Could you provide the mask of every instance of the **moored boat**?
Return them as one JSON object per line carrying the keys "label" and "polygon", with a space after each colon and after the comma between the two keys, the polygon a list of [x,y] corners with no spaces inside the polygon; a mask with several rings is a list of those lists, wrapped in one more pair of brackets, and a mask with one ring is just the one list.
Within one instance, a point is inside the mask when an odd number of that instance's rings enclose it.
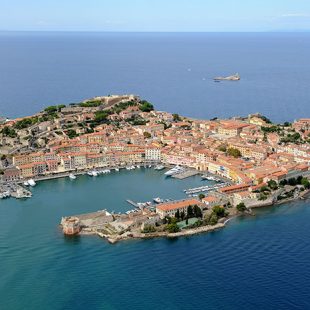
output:
{"label": "moored boat", "polygon": [[71,173],[70,172],[69,177],[71,180],[75,180],[77,177],[73,174]]}
{"label": "moored boat", "polygon": [[28,182],[29,185],[33,187],[37,184],[36,183],[33,179],[29,179]]}

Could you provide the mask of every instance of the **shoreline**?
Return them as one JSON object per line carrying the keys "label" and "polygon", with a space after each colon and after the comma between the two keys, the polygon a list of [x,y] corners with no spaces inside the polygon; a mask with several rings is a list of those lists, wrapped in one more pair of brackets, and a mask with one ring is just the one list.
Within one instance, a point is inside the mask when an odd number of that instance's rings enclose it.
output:
{"label": "shoreline", "polygon": [[[216,224],[212,226],[208,225],[181,231],[176,233],[160,232],[149,233],[127,232],[120,235],[107,235],[100,232],[96,230],[83,230],[78,234],[82,236],[92,235],[96,235],[107,240],[110,244],[114,244],[120,241],[139,239],[169,238],[174,238],[190,236],[214,231],[225,228],[228,223],[232,220],[239,217],[244,216],[255,216],[255,214],[252,214],[252,208],[248,211],[250,212],[233,214],[227,218],[222,218],[223,221]],[[310,197],[306,197],[310,194],[310,190],[302,192],[305,193],[296,198],[291,198],[278,202],[267,205],[256,206],[254,209],[259,208],[263,208],[274,207],[279,206],[285,203],[293,202],[299,200],[306,200]]]}

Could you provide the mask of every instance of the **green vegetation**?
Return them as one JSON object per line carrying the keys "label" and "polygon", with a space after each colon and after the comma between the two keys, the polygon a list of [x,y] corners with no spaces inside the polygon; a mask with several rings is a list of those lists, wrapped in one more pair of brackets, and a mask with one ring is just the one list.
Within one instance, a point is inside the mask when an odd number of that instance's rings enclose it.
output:
{"label": "green vegetation", "polygon": [[202,212],[200,208],[199,209],[198,205],[191,206],[192,205],[188,206],[187,211],[187,216],[185,217],[189,218],[187,219],[195,217],[196,218],[201,218],[202,216]]}
{"label": "green vegetation", "polygon": [[228,148],[227,150],[227,154],[234,157],[235,158],[241,157],[241,153],[238,149],[234,148]]}
{"label": "green vegetation", "polygon": [[225,209],[224,207],[220,206],[215,206],[212,208],[212,212],[217,215],[218,218],[224,217],[228,215],[228,213]]}
{"label": "green vegetation", "polygon": [[95,122],[100,124],[101,123],[107,123],[108,121],[108,119],[107,119],[110,113],[107,111],[98,111],[96,112],[95,113]]}
{"label": "green vegetation", "polygon": [[264,193],[260,193],[259,198],[258,196],[258,200],[262,201],[267,199],[269,197]]}
{"label": "green vegetation", "polygon": [[97,107],[103,104],[102,103],[100,100],[90,100],[85,102],[79,103],[80,108],[81,107]]}
{"label": "green vegetation", "polygon": [[53,114],[57,112],[60,112],[63,107],[64,109],[65,105],[61,104],[63,105],[51,106],[50,106],[44,109],[44,113],[45,112],[48,114]]}
{"label": "green vegetation", "polygon": [[218,219],[217,215],[213,212],[212,213],[206,216],[204,220],[205,224],[208,225],[212,225],[212,226],[217,224],[218,223]]}
{"label": "green vegetation", "polygon": [[273,125],[269,127],[261,126],[261,130],[265,133],[271,133],[275,132],[279,133],[281,130],[281,128],[280,127],[276,125]]}
{"label": "green vegetation", "polygon": [[178,225],[177,224],[177,220],[178,219],[174,218],[167,217],[168,225],[166,226],[166,230],[170,233],[174,233],[180,231],[180,229]]}
{"label": "green vegetation", "polygon": [[226,152],[227,150],[227,149],[226,145],[222,145],[218,147],[218,150],[222,152]]}
{"label": "green vegetation", "polygon": [[217,224],[219,219],[227,216],[228,214],[224,207],[220,206],[214,206],[212,209],[212,210],[211,214],[206,215],[205,220],[204,218],[204,223],[207,225],[213,225]]}
{"label": "green vegetation", "polygon": [[134,126],[139,126],[144,125],[148,122],[147,121],[139,116],[132,116],[131,118],[127,119],[126,118],[126,122],[127,122]]}
{"label": "green vegetation", "polygon": [[19,121],[15,123],[14,127],[17,129],[23,129],[33,125],[37,123],[38,123],[39,120],[38,117],[28,117],[30,118],[26,118]]}
{"label": "green vegetation", "polygon": [[2,129],[1,134],[2,132],[3,136],[11,137],[9,138],[15,138],[17,137],[17,133],[16,132],[13,128],[6,126]]}
{"label": "green vegetation", "polygon": [[269,188],[272,190],[277,190],[278,188],[277,182],[273,180],[269,180],[271,181],[267,181],[269,182],[267,183]]}
{"label": "green vegetation", "polygon": [[301,138],[300,134],[295,132],[296,133],[290,134],[286,134],[288,135],[280,139],[280,142],[283,143],[296,143],[300,142]]}
{"label": "green vegetation", "polygon": [[78,136],[75,130],[71,129],[69,129],[66,134],[67,134],[67,136],[71,139],[72,139]]}
{"label": "green vegetation", "polygon": [[140,232],[145,233],[151,233],[156,232],[156,227],[155,229],[154,225],[152,225],[146,224],[145,226],[144,224],[144,229]]}
{"label": "green vegetation", "polygon": [[240,203],[236,206],[236,207],[239,212],[245,212],[247,209],[244,203],[242,202]]}
{"label": "green vegetation", "polygon": [[173,115],[172,113],[173,119],[174,122],[178,122],[182,120],[180,116],[179,115],[179,114],[174,113]]}
{"label": "green vegetation", "polygon": [[302,185],[307,189],[309,189],[310,187],[310,183],[308,179],[305,177],[299,176],[296,178],[291,178],[287,180],[285,179],[280,181],[279,184],[280,186],[291,185],[291,186]]}
{"label": "green vegetation", "polygon": [[198,195],[198,197],[201,201],[203,198],[205,198],[205,195],[201,193]]}
{"label": "green vegetation", "polygon": [[261,115],[257,116],[267,123],[270,124],[272,123],[270,119],[265,116]]}
{"label": "green vegetation", "polygon": [[152,104],[144,100],[143,100],[140,102],[141,104],[139,108],[142,112],[149,112],[153,110],[154,110],[154,108]]}
{"label": "green vegetation", "polygon": [[148,139],[152,137],[150,133],[149,132],[145,132],[144,133],[143,132],[144,138]]}

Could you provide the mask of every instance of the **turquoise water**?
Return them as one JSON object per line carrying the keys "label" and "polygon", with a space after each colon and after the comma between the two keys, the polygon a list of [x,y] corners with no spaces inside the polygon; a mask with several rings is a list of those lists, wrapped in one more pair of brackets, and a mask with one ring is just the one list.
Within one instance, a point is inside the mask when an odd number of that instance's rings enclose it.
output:
{"label": "turquoise water", "polygon": [[111,245],[99,237],[87,236],[72,238],[65,238],[58,226],[61,216],[97,210],[101,208],[118,211],[124,211],[131,208],[124,200],[144,201],[156,196],[167,198],[183,198],[183,189],[203,184],[198,176],[181,181],[163,177],[163,173],[149,169],[132,171],[124,171],[94,178],[83,176],[74,181],[63,179],[41,182],[33,190],[34,195],[30,200],[18,201],[13,199],[0,201],[0,287],[1,309],[195,309],[306,309],[310,307],[309,287],[310,279],[310,242],[308,236],[310,213],[309,202],[298,202],[260,211],[257,217],[234,219],[225,229],[212,233],[174,239],[133,240]]}

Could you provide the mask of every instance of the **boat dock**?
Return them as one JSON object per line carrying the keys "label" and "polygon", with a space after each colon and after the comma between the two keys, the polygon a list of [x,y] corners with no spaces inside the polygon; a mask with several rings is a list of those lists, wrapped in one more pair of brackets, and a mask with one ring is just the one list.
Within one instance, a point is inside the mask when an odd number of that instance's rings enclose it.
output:
{"label": "boat dock", "polygon": [[200,174],[201,173],[197,170],[186,170],[186,171],[176,174],[172,175],[172,178],[180,179],[180,180],[190,177]]}
{"label": "boat dock", "polygon": [[220,183],[222,184],[217,184],[212,186],[208,186],[208,185],[195,188],[185,189],[184,191],[186,195],[189,195],[196,194],[204,192],[213,191],[226,186],[229,185],[226,183]]}
{"label": "boat dock", "polygon": [[126,202],[130,204],[136,208],[139,208],[139,205],[133,201],[129,199],[127,199]]}

